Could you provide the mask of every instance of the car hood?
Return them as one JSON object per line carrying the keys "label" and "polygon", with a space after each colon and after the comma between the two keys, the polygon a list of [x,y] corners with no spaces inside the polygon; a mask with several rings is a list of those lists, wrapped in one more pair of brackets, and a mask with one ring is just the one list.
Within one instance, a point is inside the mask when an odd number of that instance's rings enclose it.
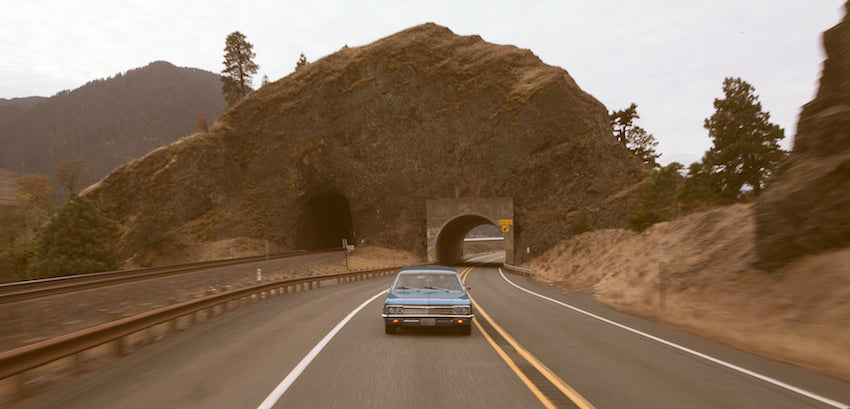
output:
{"label": "car hood", "polygon": [[469,298],[466,292],[462,291],[428,290],[398,290],[389,293],[386,299],[385,303],[392,304],[432,305],[442,305],[469,304]]}

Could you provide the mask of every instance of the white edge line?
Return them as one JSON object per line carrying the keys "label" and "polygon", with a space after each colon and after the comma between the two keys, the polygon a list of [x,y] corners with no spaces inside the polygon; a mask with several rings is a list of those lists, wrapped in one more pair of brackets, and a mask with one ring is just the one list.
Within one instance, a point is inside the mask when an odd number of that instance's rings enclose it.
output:
{"label": "white edge line", "polygon": [[258,409],[271,409],[312,361],[345,325],[362,309],[381,295],[389,290],[384,290],[363,303],[353,310],[344,318],[317,344],[313,348],[293,369],[258,407]]}
{"label": "white edge line", "polygon": [[628,331],[690,354],[769,383],[839,409],[850,409],[848,405],[816,394],[758,373],[721,360],[663,339],[654,336],[618,323],[551,298],[547,297],[524,288],[510,281],[499,267],[499,272],[503,279],[515,287],[530,294],[568,308],[574,311],[602,321]]}

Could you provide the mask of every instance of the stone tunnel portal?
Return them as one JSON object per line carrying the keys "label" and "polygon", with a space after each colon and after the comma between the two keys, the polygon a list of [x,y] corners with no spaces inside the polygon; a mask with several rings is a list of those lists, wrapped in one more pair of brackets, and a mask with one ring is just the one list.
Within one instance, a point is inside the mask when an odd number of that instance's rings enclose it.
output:
{"label": "stone tunnel portal", "polygon": [[512,198],[469,198],[467,199],[447,199],[427,200],[426,205],[428,261],[447,265],[457,264],[462,261],[463,255],[464,238],[474,228],[481,225],[493,225],[499,227],[504,238],[504,243],[506,262],[512,263],[514,255],[513,247],[514,243],[513,207]]}
{"label": "stone tunnel portal", "polygon": [[348,199],[341,193],[334,189],[328,189],[307,197],[302,205],[302,215],[299,219],[299,224],[296,231],[296,248],[306,250],[326,249],[340,247],[342,239],[346,239],[349,243],[353,243],[353,223]]}

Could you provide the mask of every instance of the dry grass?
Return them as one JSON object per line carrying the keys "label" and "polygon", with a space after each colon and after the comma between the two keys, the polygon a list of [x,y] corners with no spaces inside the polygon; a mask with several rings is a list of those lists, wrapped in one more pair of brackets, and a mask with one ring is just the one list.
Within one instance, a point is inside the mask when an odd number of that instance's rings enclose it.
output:
{"label": "dry grass", "polygon": [[[769,357],[793,363],[850,381],[850,310],[850,249],[808,257],[776,273],[763,273],[750,268],[749,263],[754,243],[754,219],[750,205],[736,205],[692,215],[675,221],[657,224],[643,234],[620,230],[606,230],[587,233],[562,243],[532,262],[530,267],[538,269],[538,279],[559,284],[564,287],[592,292],[598,299],[620,309],[644,316]],[[662,266],[666,280],[664,309],[660,305],[659,274]]]}
{"label": "dry grass", "polygon": [[411,253],[403,251],[374,246],[357,247],[355,252],[351,254],[349,262],[350,270],[361,270],[388,267],[403,266],[421,264],[425,262],[423,258],[415,256]]}

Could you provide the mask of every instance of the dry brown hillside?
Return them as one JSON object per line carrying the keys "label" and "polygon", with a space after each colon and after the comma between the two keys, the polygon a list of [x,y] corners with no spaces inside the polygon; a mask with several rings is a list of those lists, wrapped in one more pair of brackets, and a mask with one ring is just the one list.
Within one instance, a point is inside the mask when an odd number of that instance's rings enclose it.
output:
{"label": "dry brown hillside", "polygon": [[[850,303],[850,249],[843,249],[804,258],[770,274],[750,268],[755,242],[755,222],[752,205],[735,205],[692,215],[670,222],[660,223],[641,234],[618,229],[589,232],[559,244],[529,265],[537,270],[537,279],[555,283],[561,287],[589,291],[602,301],[623,310],[631,312],[763,355],[793,363],[846,379],[850,378]],[[666,286],[665,308],[660,305],[659,280],[662,262]]]}
{"label": "dry brown hillside", "polygon": [[[476,36],[459,36],[436,24],[423,24],[360,47],[346,47],[260,89],[225,112],[208,133],[196,134],[117,169],[84,193],[126,230],[122,245],[127,257],[139,251],[128,238],[155,227],[169,230],[163,239],[187,245],[244,237],[251,240],[268,239],[285,250],[339,246],[340,239],[403,249],[419,254],[425,253],[425,199],[465,197],[514,197],[517,246],[545,249],[567,234],[571,219],[580,217],[597,226],[621,226],[632,195],[622,194],[648,175],[637,159],[612,137],[605,106],[580,89],[564,69],[545,64],[530,51],[511,46],[491,44]],[[166,244],[164,248],[171,252],[180,247]],[[597,205],[608,199],[609,206]]]}

